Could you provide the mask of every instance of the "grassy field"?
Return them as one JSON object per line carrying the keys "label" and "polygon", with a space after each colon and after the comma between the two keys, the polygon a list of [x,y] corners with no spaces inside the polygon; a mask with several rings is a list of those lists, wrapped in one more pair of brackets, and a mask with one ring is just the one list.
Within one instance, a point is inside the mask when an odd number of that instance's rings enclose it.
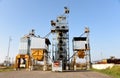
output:
{"label": "grassy field", "polygon": [[13,67],[0,67],[0,72],[12,71],[13,71]]}
{"label": "grassy field", "polygon": [[92,69],[95,71],[99,72],[112,76],[114,78],[120,78],[120,66],[114,66],[113,68],[109,69],[100,70]]}

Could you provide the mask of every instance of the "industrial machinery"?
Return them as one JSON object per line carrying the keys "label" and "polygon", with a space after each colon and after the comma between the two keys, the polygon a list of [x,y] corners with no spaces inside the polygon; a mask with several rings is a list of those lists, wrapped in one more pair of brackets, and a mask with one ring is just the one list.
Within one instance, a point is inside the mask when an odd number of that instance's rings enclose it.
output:
{"label": "industrial machinery", "polygon": [[45,38],[42,38],[38,36],[36,36],[34,30],[33,30],[27,35],[26,35],[20,39],[19,52],[20,53],[16,56],[15,65],[15,69],[20,69],[21,67],[25,67],[24,68],[32,70],[34,67],[35,61],[44,61],[44,63],[43,70],[47,70],[47,64],[48,60],[47,56],[49,51],[48,51],[50,43],[49,39]]}
{"label": "industrial machinery", "polygon": [[69,31],[68,24],[66,18],[67,20],[67,14],[69,14],[69,9],[66,7],[64,7],[65,10],[63,15],[58,16],[55,21],[51,20],[51,24],[52,28],[51,29],[51,33],[53,34],[52,49],[52,59],[53,57],[52,71],[59,71],[66,70],[67,65],[68,63],[67,59],[69,58]]}
{"label": "industrial machinery", "polygon": [[73,43],[73,48],[74,54],[75,54],[73,59],[74,63],[74,70],[76,70],[76,58],[79,57],[81,59],[85,59],[86,61],[85,65],[86,63],[86,68],[84,69],[89,69],[91,66],[91,60],[90,51],[89,38],[89,31],[90,33],[89,28],[86,27],[84,33],[79,37],[74,37],[72,41]]}
{"label": "industrial machinery", "polygon": [[[47,70],[47,67],[48,59],[51,59],[52,65],[52,71],[62,71],[70,69],[70,60],[72,57],[72,59],[74,62],[74,68],[76,71],[76,58],[79,57],[81,59],[86,59],[86,69],[89,69],[91,64],[90,52],[89,37],[89,28],[87,28],[86,26],[85,31],[80,37],[74,37],[72,41],[73,45],[73,50],[74,54],[70,57],[69,44],[69,29],[67,19],[67,17],[69,13],[69,9],[66,7],[64,7],[64,13],[61,15],[57,16],[56,20],[51,20],[51,32],[46,35],[46,36],[42,38],[38,36],[36,36],[34,30],[33,30],[27,35],[26,35],[20,39],[19,53],[16,57],[15,64],[15,68],[18,69],[21,67],[26,67],[24,68],[30,69],[34,68],[35,61],[43,61],[44,63],[43,70]],[[51,44],[48,38],[47,38],[52,32],[52,49],[51,51],[52,55],[52,59],[51,56],[47,53],[49,53],[49,45]]]}

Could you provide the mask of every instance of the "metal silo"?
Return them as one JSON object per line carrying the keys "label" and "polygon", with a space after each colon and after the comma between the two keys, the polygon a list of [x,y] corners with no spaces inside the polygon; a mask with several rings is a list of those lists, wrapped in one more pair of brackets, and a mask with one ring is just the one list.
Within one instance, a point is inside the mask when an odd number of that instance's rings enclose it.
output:
{"label": "metal silo", "polygon": [[76,70],[76,58],[79,57],[81,59],[85,59],[86,63],[85,64],[86,68],[84,69],[90,69],[91,65],[91,60],[90,49],[89,36],[89,31],[90,33],[89,28],[86,27],[84,33],[79,37],[74,37],[72,41],[73,43],[72,42],[73,46],[73,50],[74,54],[75,55],[73,59],[74,63],[74,70]]}
{"label": "metal silo", "polygon": [[36,61],[43,61],[44,63],[43,70],[47,70],[47,64],[48,60],[47,55],[48,57],[48,51],[50,43],[49,39],[45,38],[42,38],[38,36],[36,36],[34,30],[32,30],[28,35],[24,35],[20,40],[19,47],[19,52],[17,56],[16,57],[15,64],[15,68],[18,69],[22,66],[23,66],[28,69],[32,70],[34,68],[35,62]]}

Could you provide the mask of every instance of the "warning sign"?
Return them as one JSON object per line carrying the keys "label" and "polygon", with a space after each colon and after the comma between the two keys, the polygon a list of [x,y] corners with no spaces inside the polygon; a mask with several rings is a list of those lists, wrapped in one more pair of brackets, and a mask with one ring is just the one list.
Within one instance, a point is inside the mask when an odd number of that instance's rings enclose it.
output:
{"label": "warning sign", "polygon": [[60,61],[55,61],[54,63],[54,67],[59,67],[60,65]]}
{"label": "warning sign", "polygon": [[52,64],[52,71],[62,71],[62,61],[54,61]]}

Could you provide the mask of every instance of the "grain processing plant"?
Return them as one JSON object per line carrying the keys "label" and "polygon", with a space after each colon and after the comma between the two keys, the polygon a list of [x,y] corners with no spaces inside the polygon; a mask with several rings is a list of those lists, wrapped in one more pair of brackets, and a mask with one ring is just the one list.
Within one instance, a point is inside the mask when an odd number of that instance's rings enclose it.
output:
{"label": "grain processing plant", "polygon": [[[64,7],[64,13],[61,15],[57,16],[56,20],[51,20],[51,30],[49,34],[47,34],[47,36],[50,35],[52,36],[52,38],[51,40],[45,36],[46,37],[42,37],[36,36],[34,28],[33,30],[26,35],[23,36],[20,40],[19,48],[19,52],[17,56],[16,57],[15,64],[15,68],[16,70],[21,68],[22,67],[23,67],[29,70],[34,70],[34,67],[37,61],[39,61],[43,62],[43,69],[44,71],[48,70],[49,66],[48,67],[48,62],[51,61],[51,71],[62,71],[60,72],[67,70],[71,70],[71,60],[73,63],[73,69],[76,70],[76,58],[79,57],[81,59],[86,59],[86,69],[89,69],[90,67],[91,62],[90,53],[89,36],[89,28],[86,27],[84,32],[81,36],[75,37],[74,36],[72,41],[69,41],[69,28],[68,24],[67,19],[69,12],[70,12],[68,7]],[[73,48],[73,54],[74,55],[70,56],[69,46],[69,42],[71,42],[73,46],[70,47]],[[51,48],[50,46],[51,44]]]}

